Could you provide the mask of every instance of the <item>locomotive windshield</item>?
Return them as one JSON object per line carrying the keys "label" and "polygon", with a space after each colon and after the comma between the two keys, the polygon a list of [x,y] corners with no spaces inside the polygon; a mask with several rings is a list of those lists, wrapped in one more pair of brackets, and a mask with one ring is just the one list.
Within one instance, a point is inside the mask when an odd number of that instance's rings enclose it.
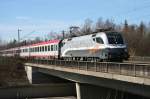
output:
{"label": "locomotive windshield", "polygon": [[108,43],[111,44],[124,44],[124,42],[121,34],[116,32],[114,33],[115,32],[111,33],[106,33],[108,39]]}

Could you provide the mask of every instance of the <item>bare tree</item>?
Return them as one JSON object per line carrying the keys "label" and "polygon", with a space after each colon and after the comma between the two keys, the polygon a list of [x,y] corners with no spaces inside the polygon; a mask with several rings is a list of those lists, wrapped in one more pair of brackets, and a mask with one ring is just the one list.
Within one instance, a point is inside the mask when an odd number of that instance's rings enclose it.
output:
{"label": "bare tree", "polygon": [[92,31],[92,22],[94,22],[90,19],[86,19],[84,24],[82,28],[81,27],[81,32],[84,34],[90,34]]}
{"label": "bare tree", "polygon": [[99,18],[96,23],[96,28],[94,29],[104,28],[104,22],[102,18]]}

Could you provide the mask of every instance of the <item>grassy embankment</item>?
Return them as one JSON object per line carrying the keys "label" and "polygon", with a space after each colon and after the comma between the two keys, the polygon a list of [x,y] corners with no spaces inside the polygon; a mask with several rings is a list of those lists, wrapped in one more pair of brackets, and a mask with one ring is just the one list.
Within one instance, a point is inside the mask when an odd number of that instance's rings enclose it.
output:
{"label": "grassy embankment", "polygon": [[13,86],[24,85],[28,84],[28,82],[25,70],[23,64],[24,60],[17,57],[0,57],[0,87],[7,86]]}

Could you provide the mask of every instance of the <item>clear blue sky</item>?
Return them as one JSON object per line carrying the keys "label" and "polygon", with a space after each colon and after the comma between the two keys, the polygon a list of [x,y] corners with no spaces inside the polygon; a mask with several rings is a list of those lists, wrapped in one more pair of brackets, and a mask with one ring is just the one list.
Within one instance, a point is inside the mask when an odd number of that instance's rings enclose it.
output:
{"label": "clear blue sky", "polygon": [[17,29],[20,28],[22,29],[21,33],[21,37],[31,32],[33,32],[31,36],[30,34],[31,39],[33,37],[40,36],[42,37],[52,31],[54,31],[58,32],[62,30],[67,30],[67,28],[71,25],[77,25],[79,26],[83,24],[85,19],[89,18],[93,20],[95,22],[98,18],[102,17],[104,19],[108,19],[106,18],[112,19],[117,23],[123,23],[126,18],[130,23],[139,23],[141,20],[146,22],[150,21],[150,0],[0,0],[0,38],[4,40],[12,40],[12,39],[17,37]]}

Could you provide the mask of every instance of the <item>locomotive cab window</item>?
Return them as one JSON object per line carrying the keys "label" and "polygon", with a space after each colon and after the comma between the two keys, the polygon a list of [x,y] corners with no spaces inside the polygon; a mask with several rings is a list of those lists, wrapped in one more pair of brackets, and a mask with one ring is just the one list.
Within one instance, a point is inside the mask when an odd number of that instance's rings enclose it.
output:
{"label": "locomotive cab window", "polygon": [[104,44],[103,40],[99,37],[96,37],[96,42],[102,44]]}
{"label": "locomotive cab window", "polygon": [[121,34],[119,33],[107,33],[106,36],[107,34],[109,44],[123,44],[124,42]]}

